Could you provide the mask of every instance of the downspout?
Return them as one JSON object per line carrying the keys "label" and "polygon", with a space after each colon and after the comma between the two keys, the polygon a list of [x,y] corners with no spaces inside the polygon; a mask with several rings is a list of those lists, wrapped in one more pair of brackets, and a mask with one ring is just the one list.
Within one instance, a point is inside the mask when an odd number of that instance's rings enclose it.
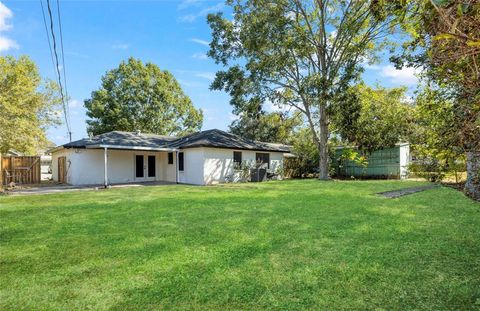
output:
{"label": "downspout", "polygon": [[176,173],[176,181],[177,185],[179,183],[178,180],[178,151],[175,151],[176,157],[175,161]]}
{"label": "downspout", "polygon": [[104,147],[104,187],[107,188],[108,186],[108,168],[107,170],[108,164],[107,147]]}

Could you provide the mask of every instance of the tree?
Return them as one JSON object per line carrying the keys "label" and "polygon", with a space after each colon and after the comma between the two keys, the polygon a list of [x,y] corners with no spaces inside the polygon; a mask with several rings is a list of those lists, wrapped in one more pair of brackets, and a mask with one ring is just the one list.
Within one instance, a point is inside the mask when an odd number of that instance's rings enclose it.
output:
{"label": "tree", "polygon": [[377,87],[376,89],[369,87],[364,84],[359,84],[350,88],[341,95],[341,99],[335,110],[332,114],[332,130],[337,134],[347,143],[355,145],[364,155],[383,148],[392,147],[400,141],[407,141],[411,135],[414,127],[414,107],[406,102],[406,88],[390,88]]}
{"label": "tree", "polygon": [[39,149],[43,149],[48,142],[46,136],[45,130],[52,125],[60,124],[59,114],[57,110],[60,103],[56,84],[51,81],[42,81],[35,63],[28,56],[21,56],[17,59],[12,56],[1,56],[0,62],[0,153],[5,153],[11,149],[28,154],[36,154]]}
{"label": "tree", "polygon": [[404,65],[420,67],[424,70],[424,75],[430,87],[436,91],[436,105],[441,106],[447,102],[451,103],[452,120],[451,124],[439,130],[448,132],[447,137],[454,139],[455,145],[460,148],[466,153],[467,163],[467,181],[465,187],[466,192],[476,199],[480,199],[480,51],[480,6],[476,0],[432,0],[428,1],[415,1],[415,13],[408,28],[412,39],[404,44],[403,54],[391,59],[400,67]]}
{"label": "tree", "polygon": [[234,14],[233,20],[226,19],[221,13],[208,15],[208,22],[212,30],[212,40],[208,54],[218,63],[229,68],[217,73],[211,89],[227,91],[231,96],[231,103],[238,111],[252,111],[267,100],[280,105],[288,105],[295,108],[304,115],[312,134],[312,140],[319,152],[319,179],[329,179],[328,164],[329,113],[338,102],[337,98],[350,84],[358,78],[362,70],[361,63],[367,60],[374,61],[375,52],[386,45],[386,37],[394,31],[403,18],[396,10],[406,10],[395,1],[337,1],[319,0],[315,1],[285,0],[272,1],[268,0],[239,0],[226,2],[232,6]]}
{"label": "tree", "polygon": [[302,124],[302,119],[300,113],[295,113],[291,115],[285,112],[276,112],[268,113],[262,112],[254,115],[242,114],[237,120],[233,121],[229,127],[230,132],[248,139],[266,142],[289,144],[291,143],[296,128]]}
{"label": "tree", "polygon": [[87,120],[88,131],[95,135],[114,130],[133,131],[140,131],[164,135],[181,135],[196,131],[201,128],[203,120],[203,114],[201,110],[195,109],[189,97],[185,95],[179,84],[171,73],[161,70],[155,64],[149,63],[144,64],[139,60],[130,57],[127,62],[123,61],[118,67],[107,72],[102,78],[102,86],[97,90],[92,92],[91,98],[84,101],[87,112],[87,116],[92,119]]}
{"label": "tree", "polygon": [[461,131],[455,117],[454,103],[450,100],[445,100],[439,91],[426,86],[421,91],[416,98],[416,105],[415,130],[411,136],[410,141],[415,152],[416,160],[409,169],[414,173],[433,181],[440,181],[449,173],[454,173],[457,179],[457,172],[465,172],[465,153],[460,143]]}

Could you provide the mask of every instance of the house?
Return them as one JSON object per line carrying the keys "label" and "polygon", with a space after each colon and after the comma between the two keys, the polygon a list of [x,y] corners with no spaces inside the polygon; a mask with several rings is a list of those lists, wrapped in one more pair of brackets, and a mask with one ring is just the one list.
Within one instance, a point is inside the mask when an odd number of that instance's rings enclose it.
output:
{"label": "house", "polygon": [[342,156],[347,148],[356,151],[356,147],[336,147],[332,166],[335,170],[335,174],[339,177],[347,177],[378,178],[383,178],[404,179],[408,177],[408,166],[411,162],[410,147],[410,143],[397,143],[394,147],[377,150],[368,155],[367,160],[368,164],[364,167],[354,161],[346,159]]}
{"label": "house", "polygon": [[253,141],[216,129],[199,132],[182,137],[165,136],[135,132],[127,132],[115,131],[106,133],[93,137],[75,141],[59,146],[51,150],[52,158],[52,176],[53,180],[74,185],[89,185],[102,184],[106,186],[110,184],[153,181],[161,181],[181,183],[203,185],[225,182],[233,176],[237,167],[248,165],[263,165],[268,171],[273,172],[277,171],[283,167],[284,153],[290,152],[290,147],[285,145]]}

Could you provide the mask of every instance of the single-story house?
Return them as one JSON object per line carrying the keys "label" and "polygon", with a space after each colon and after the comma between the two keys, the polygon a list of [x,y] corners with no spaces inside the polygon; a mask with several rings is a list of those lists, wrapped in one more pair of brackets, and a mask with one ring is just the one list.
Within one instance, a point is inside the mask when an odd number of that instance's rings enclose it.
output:
{"label": "single-story house", "polygon": [[203,185],[224,182],[231,179],[236,169],[247,165],[262,166],[270,172],[279,171],[283,166],[284,154],[290,152],[290,147],[286,145],[253,141],[216,129],[199,132],[182,137],[165,136],[135,132],[113,131],[96,136],[75,141],[59,146],[51,150],[52,158],[52,176],[53,180],[74,185],[89,185],[102,184],[106,186],[110,184],[152,181],[159,181]]}
{"label": "single-story house", "polygon": [[378,178],[404,179],[408,177],[408,166],[411,162],[410,147],[410,143],[399,143],[392,147],[374,151],[368,155],[366,168],[360,165],[354,161],[346,159],[342,156],[345,149],[351,149],[358,152],[357,147],[345,146],[336,147],[332,166],[334,169],[337,177],[347,177]]}

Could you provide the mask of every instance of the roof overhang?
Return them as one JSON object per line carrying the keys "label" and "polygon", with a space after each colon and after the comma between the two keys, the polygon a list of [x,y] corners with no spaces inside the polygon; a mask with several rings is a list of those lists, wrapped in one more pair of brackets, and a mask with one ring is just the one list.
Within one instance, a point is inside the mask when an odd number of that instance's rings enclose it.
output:
{"label": "roof overhang", "polygon": [[110,149],[127,150],[148,151],[166,151],[171,152],[178,151],[178,149],[174,148],[157,147],[137,146],[114,145],[102,144],[97,144],[95,145],[89,145],[85,146],[85,148],[90,149],[103,149],[105,148]]}

